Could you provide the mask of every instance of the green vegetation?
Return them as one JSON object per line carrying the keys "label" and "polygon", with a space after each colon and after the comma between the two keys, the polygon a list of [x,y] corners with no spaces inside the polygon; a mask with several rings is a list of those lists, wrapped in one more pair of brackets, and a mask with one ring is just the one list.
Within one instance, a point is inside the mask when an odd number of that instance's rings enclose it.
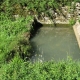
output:
{"label": "green vegetation", "polygon": [[29,48],[30,49],[28,41],[26,37],[26,33],[29,32],[31,27],[28,23],[29,21],[30,23],[31,18],[28,16],[27,18],[21,17],[14,21],[10,19],[9,19],[3,14],[1,14],[0,19],[1,19],[0,24],[0,35],[1,33],[0,40],[0,62],[4,62],[6,59],[8,61],[9,60],[13,57],[15,57],[13,56],[17,54],[17,53],[21,55],[24,54],[28,55],[28,53],[26,52]]}
{"label": "green vegetation", "polygon": [[[52,17],[52,15],[50,11],[49,10],[50,8],[55,11],[58,12],[60,10],[60,6],[62,6],[70,4],[73,1],[71,0],[30,0],[1,0],[0,3],[0,80],[79,80],[80,78],[80,67],[79,63],[74,63],[76,62],[70,61],[64,62],[64,61],[57,63],[53,61],[41,63],[39,62],[33,64],[30,62],[26,61],[32,54],[30,53],[31,47],[30,42],[29,44],[30,31],[32,28],[31,22],[35,14],[39,16],[37,17],[41,17],[41,13],[43,12],[50,17]],[[71,24],[73,24],[75,22],[71,20]],[[77,1],[79,0],[74,0]]]}
{"label": "green vegetation", "polygon": [[25,62],[19,58],[18,56],[16,57],[8,64],[3,65],[0,70],[0,80],[80,80],[80,63],[76,62],[75,62],[71,60],[70,59],[65,62],[66,61],[57,62],[57,63],[53,61],[46,62],[42,63],[38,62],[33,64],[29,62]]}
{"label": "green vegetation", "polygon": [[70,19],[69,21],[70,25],[74,25],[76,22],[76,20],[74,19]]}

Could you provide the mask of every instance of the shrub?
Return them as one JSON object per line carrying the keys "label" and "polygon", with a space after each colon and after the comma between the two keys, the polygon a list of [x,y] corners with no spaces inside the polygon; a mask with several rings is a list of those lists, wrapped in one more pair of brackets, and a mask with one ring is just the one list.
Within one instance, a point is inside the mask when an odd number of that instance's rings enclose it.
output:
{"label": "shrub", "polygon": [[79,80],[80,78],[80,61],[79,63],[77,62],[71,61],[73,60],[63,61],[58,62],[52,61],[45,62],[43,63],[37,62],[33,64],[34,63],[29,62],[25,62],[20,58],[16,56],[17,57],[13,58],[13,60],[8,64],[3,65],[0,69],[0,74],[1,72],[0,76],[0,80]]}
{"label": "shrub", "polygon": [[76,22],[76,20],[72,19],[69,20],[70,25],[74,25]]}
{"label": "shrub", "polygon": [[[1,64],[2,62],[11,60],[17,52],[21,55],[22,58],[22,55],[26,54],[27,56],[28,53],[29,48],[30,50],[30,46],[27,40],[26,41],[26,36],[24,36],[25,33],[30,31],[31,26],[29,22],[31,21],[31,17],[29,15],[27,18],[21,17],[14,21],[13,21],[6,16],[7,15],[2,14],[0,17],[0,21],[1,19],[0,24],[0,36],[1,34],[0,39],[0,60]],[[24,42],[24,39],[26,44],[25,46],[23,43],[19,43],[21,42]]]}

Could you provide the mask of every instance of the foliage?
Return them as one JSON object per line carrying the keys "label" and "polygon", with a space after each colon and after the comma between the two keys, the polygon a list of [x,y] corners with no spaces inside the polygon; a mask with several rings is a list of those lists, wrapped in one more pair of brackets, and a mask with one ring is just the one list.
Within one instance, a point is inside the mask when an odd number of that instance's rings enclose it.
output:
{"label": "foliage", "polygon": [[[23,52],[23,54],[28,54],[28,52],[25,52],[30,49],[30,47],[27,41],[25,36],[24,36],[26,32],[29,32],[31,27],[31,25],[29,25],[29,23],[31,19],[31,17],[30,16],[26,17],[28,18],[20,17],[16,20],[13,21],[6,16],[5,14],[1,14],[0,19],[0,35],[1,33],[0,40],[0,62],[2,62],[8,60],[10,60],[13,56],[14,58],[15,53],[19,52],[19,53],[21,56]],[[23,42],[25,39],[26,47],[22,42],[21,44],[21,40]],[[21,51],[20,49],[21,47]]]}
{"label": "foliage", "polygon": [[[55,11],[56,13],[59,9],[60,11],[60,7],[66,5],[70,5],[72,1],[73,0],[30,0],[1,0],[0,3],[0,80],[79,80],[80,78],[80,64],[70,60],[65,62],[63,61],[57,63],[53,61],[46,62],[42,63],[38,62],[34,63],[34,64],[30,62],[24,62],[27,60],[25,60],[26,58],[31,56],[30,51],[31,47],[29,43],[29,39],[30,33],[29,33],[32,27],[31,25],[32,15],[38,14],[36,15],[40,16],[43,11],[44,13],[44,14],[49,16],[52,17],[51,10]],[[71,19],[70,22],[71,25],[75,23],[75,20]],[[79,0],[75,0],[73,1],[77,1]]]}
{"label": "foliage", "polygon": [[58,62],[52,61],[42,63],[38,62],[37,62],[33,64],[29,62],[25,62],[20,58],[16,56],[9,64],[6,64],[1,67],[0,72],[1,73],[0,76],[0,80],[79,80],[80,78],[80,63],[72,61],[73,60],[62,61]]}
{"label": "foliage", "polygon": [[[1,11],[3,11],[10,16],[12,15],[10,14],[15,14],[15,13],[17,9],[17,14],[23,15],[25,11],[26,8],[27,12],[28,10],[27,14],[29,11],[29,14],[33,15],[31,14],[35,15],[36,14],[40,16],[43,11],[46,15],[50,16],[48,15],[51,15],[49,13],[49,9],[52,9],[53,11],[57,11],[57,9],[61,10],[59,9],[60,7],[61,6],[66,3],[70,1],[62,0],[56,0],[58,1],[54,0],[30,0],[32,1],[26,0],[11,0],[13,1],[9,0],[6,0],[2,2],[1,6],[0,10],[1,8]],[[24,6],[25,8],[24,10]]]}
{"label": "foliage", "polygon": [[72,19],[70,19],[69,22],[72,26],[73,25],[76,23],[76,20]]}
{"label": "foliage", "polygon": [[80,18],[79,21],[80,23]]}
{"label": "foliage", "polygon": [[[50,17],[53,17],[54,16],[54,12],[52,15],[50,10],[51,8],[53,12],[54,11],[58,13],[58,15],[60,11],[61,13],[61,7],[67,5],[71,6],[72,0],[30,0],[32,1],[26,0],[5,0],[1,2],[0,12],[1,11],[2,11],[6,13],[7,15],[12,17],[13,13],[15,16],[15,14],[22,15],[29,15],[30,13],[31,16],[36,14],[37,15],[39,16],[37,17],[41,16],[41,12],[42,13],[46,14],[44,16],[46,15]],[[72,1],[76,2],[79,0],[74,0]]]}

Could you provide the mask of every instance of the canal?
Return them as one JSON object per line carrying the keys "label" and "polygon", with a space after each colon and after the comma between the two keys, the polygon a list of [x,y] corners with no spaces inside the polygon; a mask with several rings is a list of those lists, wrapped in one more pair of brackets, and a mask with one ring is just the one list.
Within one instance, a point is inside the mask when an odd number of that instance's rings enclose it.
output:
{"label": "canal", "polygon": [[55,60],[55,61],[66,60],[69,58],[70,58],[74,60],[80,60],[80,51],[75,35],[72,27],[61,27],[63,26],[55,27],[44,27],[44,26],[40,28],[35,35],[30,41],[32,46],[32,54],[34,54],[34,57],[33,55],[31,59],[33,62],[38,61],[42,62],[46,61]]}

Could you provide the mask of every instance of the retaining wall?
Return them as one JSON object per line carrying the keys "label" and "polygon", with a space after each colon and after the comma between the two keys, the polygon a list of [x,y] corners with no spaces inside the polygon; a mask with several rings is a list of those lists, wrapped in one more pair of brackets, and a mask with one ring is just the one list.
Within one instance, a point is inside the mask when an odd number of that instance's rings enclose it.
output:
{"label": "retaining wall", "polygon": [[77,21],[75,25],[73,27],[74,32],[77,39],[77,41],[80,49],[80,23]]}

